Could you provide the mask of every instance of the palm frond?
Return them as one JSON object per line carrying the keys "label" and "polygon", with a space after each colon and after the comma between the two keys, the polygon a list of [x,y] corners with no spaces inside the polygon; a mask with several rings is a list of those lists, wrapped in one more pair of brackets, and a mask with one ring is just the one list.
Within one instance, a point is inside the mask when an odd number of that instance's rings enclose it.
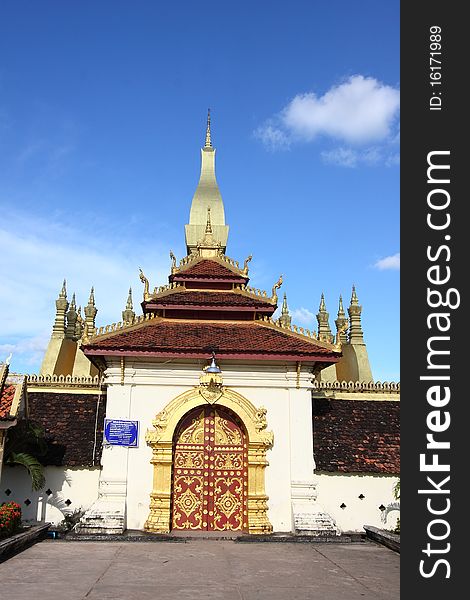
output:
{"label": "palm frond", "polygon": [[11,452],[6,461],[9,465],[20,465],[27,469],[31,479],[32,484],[32,488],[34,491],[38,491],[44,486],[45,482],[44,467],[36,458],[29,454],[22,452],[14,453],[16,452]]}

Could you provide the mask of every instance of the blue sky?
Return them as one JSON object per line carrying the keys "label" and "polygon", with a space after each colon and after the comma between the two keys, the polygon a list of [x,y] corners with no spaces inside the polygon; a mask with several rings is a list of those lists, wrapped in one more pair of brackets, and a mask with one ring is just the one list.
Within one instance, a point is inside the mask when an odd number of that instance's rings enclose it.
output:
{"label": "blue sky", "polygon": [[217,176],[230,228],[227,255],[241,261],[252,252],[251,284],[269,291],[282,272],[289,305],[297,325],[315,328],[320,295],[324,291],[333,329],[340,292],[347,306],[354,282],[363,308],[363,326],[374,376],[378,380],[399,380],[399,5],[398,1],[264,2],[53,2],[3,2],[0,11],[0,266],[4,282],[0,291],[0,361],[12,352],[12,371],[36,373],[51,331],[57,295],[65,276],[69,294],[76,292],[78,304],[86,304],[90,288],[94,284],[99,326],[119,320],[131,285],[137,306],[143,293],[137,270],[142,266],[152,286],[167,282],[170,248],[180,259],[184,254],[184,228],[198,179],[207,108],[211,106],[213,142],[217,150]]}

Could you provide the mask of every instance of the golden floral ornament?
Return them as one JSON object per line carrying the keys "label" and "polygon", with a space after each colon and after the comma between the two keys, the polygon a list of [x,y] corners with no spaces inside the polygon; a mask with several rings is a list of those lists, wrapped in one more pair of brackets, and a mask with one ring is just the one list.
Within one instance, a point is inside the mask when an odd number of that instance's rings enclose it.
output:
{"label": "golden floral ornament", "polygon": [[260,432],[267,427],[267,421],[266,419],[267,409],[263,407],[261,407],[257,409],[256,414],[256,420],[255,427],[258,432]]}
{"label": "golden floral ornament", "polygon": [[155,442],[159,440],[163,431],[166,429],[168,422],[167,411],[163,410],[157,414],[155,419],[152,422],[155,430],[148,429],[146,433],[145,438],[146,442],[149,443]]}

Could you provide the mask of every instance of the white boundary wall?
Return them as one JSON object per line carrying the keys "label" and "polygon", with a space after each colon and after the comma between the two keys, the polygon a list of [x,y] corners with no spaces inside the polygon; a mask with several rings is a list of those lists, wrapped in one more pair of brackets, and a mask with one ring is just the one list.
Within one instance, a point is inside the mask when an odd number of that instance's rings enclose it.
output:
{"label": "white boundary wall", "polygon": [[[378,507],[387,505],[395,501],[393,497],[393,488],[399,477],[388,475],[379,475],[367,473],[328,473],[322,472],[315,474],[316,487],[318,496],[318,502],[325,511],[332,516],[341,532],[350,531],[363,532],[363,525],[370,525],[381,528],[392,529],[396,526],[396,522],[399,515],[398,511],[390,512],[385,523],[381,520],[382,512]],[[343,503],[346,508],[340,508]],[[360,499],[361,494],[364,498]]]}
{"label": "white boundary wall", "polygon": [[[14,501],[21,505],[23,521],[43,521],[50,522],[56,525],[63,520],[65,515],[80,509],[87,510],[96,498],[98,493],[99,467],[91,468],[67,468],[50,466],[45,468],[46,483],[43,489],[38,492],[32,491],[30,478],[27,472],[23,467],[17,466],[12,467],[5,465],[2,471],[0,491],[0,503]],[[5,494],[6,489],[11,491],[10,495]],[[71,500],[70,505],[66,504],[66,500]],[[46,490],[50,490],[52,494],[46,494]],[[26,499],[30,501],[29,505],[25,504]]]}

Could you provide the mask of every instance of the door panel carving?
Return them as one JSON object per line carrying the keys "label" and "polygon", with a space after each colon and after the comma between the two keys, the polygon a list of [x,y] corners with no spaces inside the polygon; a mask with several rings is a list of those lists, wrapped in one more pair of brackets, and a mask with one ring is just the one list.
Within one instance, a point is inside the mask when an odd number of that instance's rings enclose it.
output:
{"label": "door panel carving", "polygon": [[172,529],[195,530],[247,530],[247,439],[243,426],[235,414],[228,410],[208,406],[196,408],[183,418],[175,433],[174,448],[172,502]]}

